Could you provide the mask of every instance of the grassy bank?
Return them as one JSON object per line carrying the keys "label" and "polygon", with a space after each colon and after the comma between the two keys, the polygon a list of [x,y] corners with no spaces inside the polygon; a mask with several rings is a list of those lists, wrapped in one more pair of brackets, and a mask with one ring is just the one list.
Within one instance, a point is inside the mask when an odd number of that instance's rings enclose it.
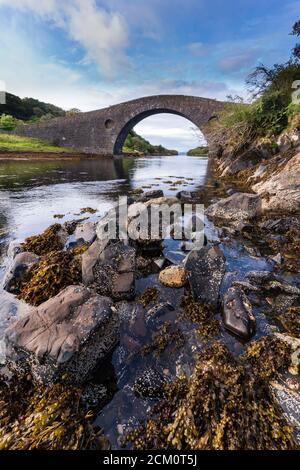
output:
{"label": "grassy bank", "polygon": [[67,153],[74,152],[74,150],[68,148],[56,146],[46,141],[34,138],[23,137],[14,135],[6,134],[0,134],[0,151],[17,152],[46,152],[63,153]]}
{"label": "grassy bank", "polygon": [[189,150],[187,153],[188,156],[203,156],[208,154],[208,147],[204,146],[199,146],[199,147]]}

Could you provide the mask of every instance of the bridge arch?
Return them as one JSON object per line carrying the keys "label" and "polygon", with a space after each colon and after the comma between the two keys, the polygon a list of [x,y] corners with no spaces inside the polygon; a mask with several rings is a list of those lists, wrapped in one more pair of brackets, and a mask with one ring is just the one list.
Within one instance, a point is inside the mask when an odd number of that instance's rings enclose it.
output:
{"label": "bridge arch", "polygon": [[123,127],[119,133],[115,141],[113,152],[114,155],[118,155],[122,154],[122,150],[127,136],[130,131],[139,123],[148,117],[160,114],[171,114],[179,116],[188,120],[193,124],[197,126],[198,125],[185,115],[184,114],[174,110],[163,108],[159,108],[155,110],[144,111],[129,120]]}
{"label": "bridge arch", "polygon": [[128,133],[134,126],[144,119],[155,114],[168,113],[178,115],[191,121],[195,126],[199,128],[208,142],[205,126],[214,114],[224,107],[224,103],[212,99],[181,95],[156,95],[137,99],[95,111],[80,113],[73,116],[57,118],[37,124],[17,126],[15,134],[45,139],[58,145],[101,156],[118,154],[122,153],[123,144]]}

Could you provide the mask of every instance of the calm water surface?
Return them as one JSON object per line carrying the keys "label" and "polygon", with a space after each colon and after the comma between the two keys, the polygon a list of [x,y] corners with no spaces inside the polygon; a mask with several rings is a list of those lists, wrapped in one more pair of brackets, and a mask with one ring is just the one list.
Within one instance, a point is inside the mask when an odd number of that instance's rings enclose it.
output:
{"label": "calm water surface", "polygon": [[[147,189],[163,189],[166,195],[174,195],[181,189],[189,190],[204,184],[208,159],[204,157],[173,156],[169,157],[148,157],[74,161],[0,161],[0,248],[2,255],[7,241],[13,239],[23,239],[28,236],[39,233],[51,224],[58,221],[53,217],[56,213],[65,215],[59,222],[83,217],[77,215],[81,208],[88,207],[98,209],[98,215],[104,214],[117,200],[119,195],[126,194],[128,190],[140,187]],[[176,186],[176,192],[170,189],[170,182],[178,180],[178,177],[191,179],[186,181],[184,186]]]}

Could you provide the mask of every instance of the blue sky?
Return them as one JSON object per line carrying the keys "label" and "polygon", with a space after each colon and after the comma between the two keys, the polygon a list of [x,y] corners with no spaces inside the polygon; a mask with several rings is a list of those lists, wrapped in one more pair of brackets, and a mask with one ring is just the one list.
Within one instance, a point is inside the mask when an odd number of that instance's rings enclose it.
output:
{"label": "blue sky", "polygon": [[[5,82],[7,91],[23,96],[32,96],[66,108],[77,107],[84,111],[95,109],[142,96],[163,93],[186,94],[223,99],[229,94],[239,94],[246,96],[244,81],[249,71],[259,63],[271,64],[286,60],[295,41],[289,34],[292,24],[300,18],[300,1],[270,0],[148,0],[0,0],[0,80]],[[138,130],[155,143],[162,143],[182,150],[198,140],[189,123],[175,116],[168,115],[149,118],[139,125]]]}

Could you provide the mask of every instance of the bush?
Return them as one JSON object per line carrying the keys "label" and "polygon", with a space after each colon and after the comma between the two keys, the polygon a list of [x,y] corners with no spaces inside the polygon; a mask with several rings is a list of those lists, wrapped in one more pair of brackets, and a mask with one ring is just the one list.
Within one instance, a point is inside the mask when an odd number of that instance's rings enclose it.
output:
{"label": "bush", "polygon": [[16,126],[16,122],[13,116],[4,114],[0,117],[0,129],[7,131],[13,130]]}
{"label": "bush", "polygon": [[299,117],[300,107],[291,103],[293,90],[292,85],[295,80],[299,79],[300,75],[300,64],[290,61],[285,64],[279,65],[275,65],[269,69],[263,66],[257,67],[254,72],[250,75],[247,82],[253,94],[254,100],[251,104],[237,103],[228,103],[224,111],[219,114],[219,119],[211,124],[227,130],[230,142],[234,149],[238,149],[258,139],[276,137],[293,123],[296,127],[295,123],[300,121]]}

